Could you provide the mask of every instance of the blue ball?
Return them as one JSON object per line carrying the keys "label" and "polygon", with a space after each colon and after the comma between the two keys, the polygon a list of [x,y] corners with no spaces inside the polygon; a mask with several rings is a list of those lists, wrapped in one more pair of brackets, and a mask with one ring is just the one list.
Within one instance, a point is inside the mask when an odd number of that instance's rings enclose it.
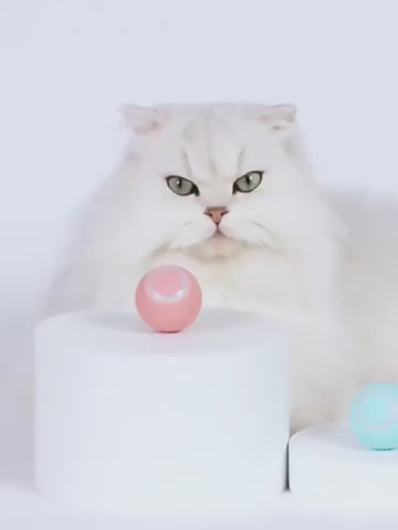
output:
{"label": "blue ball", "polygon": [[358,392],[352,403],[350,414],[350,427],[362,445],[369,449],[378,450],[390,450],[398,448],[398,385],[394,384],[380,384],[368,385]]}

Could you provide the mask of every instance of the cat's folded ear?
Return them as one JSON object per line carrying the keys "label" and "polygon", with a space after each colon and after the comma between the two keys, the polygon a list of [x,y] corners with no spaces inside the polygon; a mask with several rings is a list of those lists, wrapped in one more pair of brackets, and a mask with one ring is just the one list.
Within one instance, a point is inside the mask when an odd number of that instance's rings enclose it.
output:
{"label": "cat's folded ear", "polygon": [[280,135],[281,137],[288,136],[295,131],[297,110],[296,106],[289,104],[282,104],[273,106],[263,107],[260,111],[259,115],[260,121],[266,125],[276,134]]}
{"label": "cat's folded ear", "polygon": [[128,127],[133,130],[136,134],[141,135],[159,129],[162,125],[164,118],[159,111],[159,110],[154,107],[147,107],[130,104],[120,106],[120,111]]}

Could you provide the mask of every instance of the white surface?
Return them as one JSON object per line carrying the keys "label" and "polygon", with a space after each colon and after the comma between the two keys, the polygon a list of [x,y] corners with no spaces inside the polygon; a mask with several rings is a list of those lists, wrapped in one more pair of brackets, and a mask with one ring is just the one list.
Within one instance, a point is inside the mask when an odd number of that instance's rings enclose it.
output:
{"label": "white surface", "polygon": [[325,425],[311,428],[298,433],[291,438],[289,445],[289,478],[290,488],[294,495],[315,502],[322,502],[331,505],[363,506],[364,500],[372,506],[385,506],[385,509],[398,508],[396,488],[398,473],[398,451],[373,451],[365,449],[360,446],[347,425]]}
{"label": "white surface", "polygon": [[54,317],[42,323],[36,333],[35,360],[36,388],[35,392],[36,480],[39,490],[50,496],[89,512],[192,515],[262,514],[286,485],[286,451],[289,434],[287,344],[284,334],[270,326],[262,317],[234,311],[203,310],[193,326],[178,334],[155,334],[133,315],[82,312]]}
{"label": "white surface", "polygon": [[368,499],[363,499],[361,508],[338,507],[310,501],[303,502],[290,494],[282,494],[267,510],[267,514],[260,517],[161,517],[152,516],[146,517],[129,517],[123,518],[105,517],[99,514],[88,516],[62,506],[58,503],[49,500],[34,491],[26,484],[8,482],[0,484],[0,527],[9,530],[90,530],[239,530],[396,530],[398,518],[398,507],[388,511],[384,508],[368,503]]}

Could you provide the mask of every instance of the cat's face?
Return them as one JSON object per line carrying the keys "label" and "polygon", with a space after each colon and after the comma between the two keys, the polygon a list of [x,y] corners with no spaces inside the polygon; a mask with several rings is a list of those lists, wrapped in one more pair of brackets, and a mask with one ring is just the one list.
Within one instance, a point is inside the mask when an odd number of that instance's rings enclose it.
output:
{"label": "cat's face", "polygon": [[146,109],[128,106],[125,110],[128,122],[136,134],[130,151],[128,164],[134,180],[134,207],[137,214],[137,224],[152,235],[157,247],[173,250],[184,250],[204,258],[228,256],[248,247],[266,247],[277,249],[279,225],[284,222],[281,210],[286,208],[293,196],[308,185],[298,144],[295,127],[294,108],[290,106],[264,107],[245,105],[207,105],[203,106],[174,106]]}

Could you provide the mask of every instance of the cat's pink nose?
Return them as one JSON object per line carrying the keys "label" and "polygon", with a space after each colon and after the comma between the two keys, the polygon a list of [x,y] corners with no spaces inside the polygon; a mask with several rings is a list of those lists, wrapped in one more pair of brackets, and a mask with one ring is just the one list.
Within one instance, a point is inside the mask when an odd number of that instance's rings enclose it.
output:
{"label": "cat's pink nose", "polygon": [[219,225],[221,221],[223,216],[229,212],[229,210],[224,206],[220,207],[216,206],[218,207],[210,207],[206,208],[204,214],[210,216],[213,221],[216,225]]}

